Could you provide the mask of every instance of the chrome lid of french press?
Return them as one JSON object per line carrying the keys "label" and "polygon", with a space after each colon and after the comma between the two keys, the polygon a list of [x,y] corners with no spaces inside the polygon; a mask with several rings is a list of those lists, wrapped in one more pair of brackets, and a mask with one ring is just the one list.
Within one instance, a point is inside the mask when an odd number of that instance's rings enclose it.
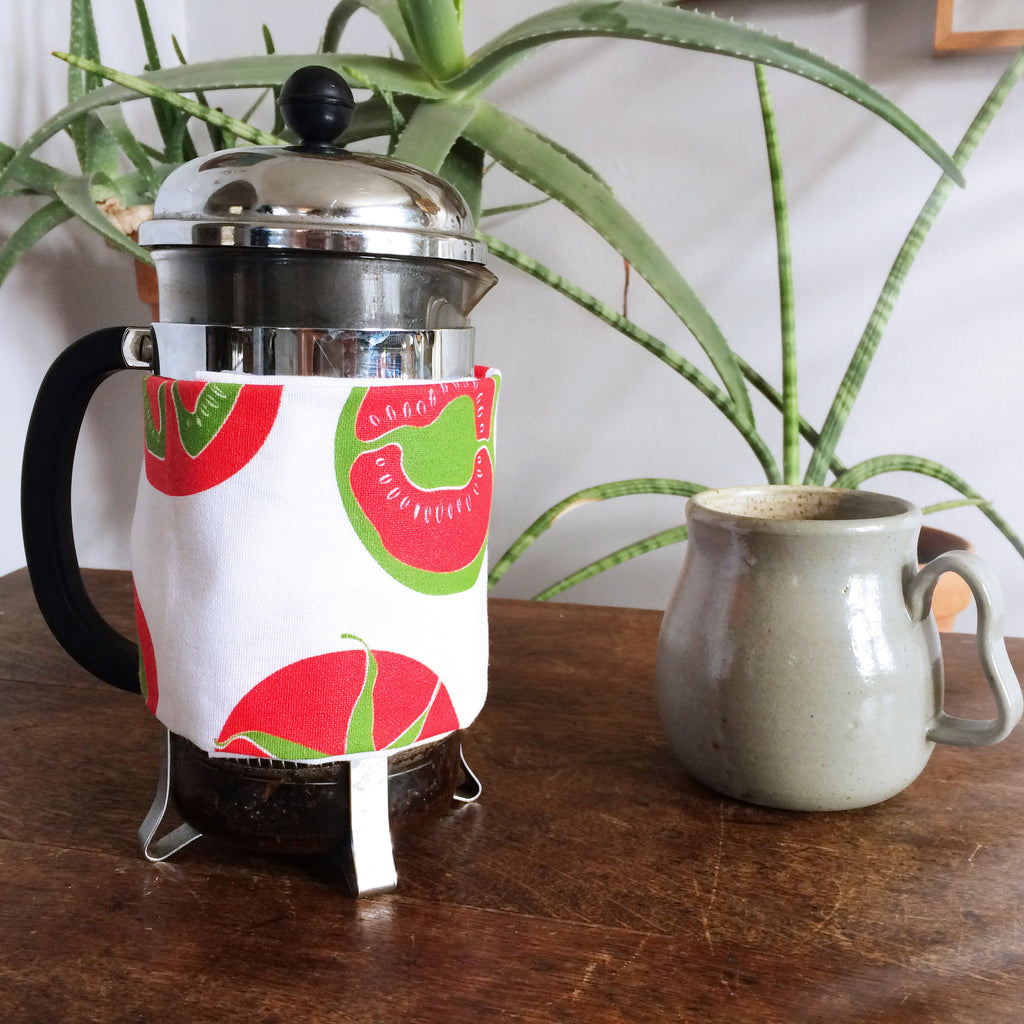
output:
{"label": "chrome lid of french press", "polygon": [[476,239],[472,215],[463,197],[443,178],[408,164],[380,156],[351,153],[332,144],[352,118],[352,97],[344,83],[328,69],[314,66],[297,71],[283,87],[280,104],[287,123],[303,140],[296,146],[250,146],[218,152],[178,167],[163,183],[154,206],[153,219],[141,225],[139,235],[142,246],[204,246],[317,251],[483,263],[487,248]]}

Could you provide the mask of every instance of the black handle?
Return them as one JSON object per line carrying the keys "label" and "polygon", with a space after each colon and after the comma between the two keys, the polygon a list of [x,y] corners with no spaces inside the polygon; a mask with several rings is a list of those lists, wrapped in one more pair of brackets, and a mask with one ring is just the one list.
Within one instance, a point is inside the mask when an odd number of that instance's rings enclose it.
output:
{"label": "black handle", "polygon": [[55,361],[43,379],[28,426],[22,473],[22,527],[29,575],[40,611],[57,640],[81,666],[117,688],[139,693],[138,646],[118,633],[100,616],[84,588],[74,543],[71,512],[72,467],[79,433],[88,403],[99,384],[111,374],[127,367],[121,352],[125,327],[109,327],[94,332],[73,343]]}

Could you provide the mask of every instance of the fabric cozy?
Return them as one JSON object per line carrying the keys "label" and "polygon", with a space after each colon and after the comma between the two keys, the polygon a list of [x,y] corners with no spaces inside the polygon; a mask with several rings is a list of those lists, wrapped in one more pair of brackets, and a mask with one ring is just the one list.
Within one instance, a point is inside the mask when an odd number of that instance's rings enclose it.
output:
{"label": "fabric cozy", "polygon": [[322,762],[382,753],[432,740],[470,724],[485,702],[487,673],[486,550],[494,472],[497,372],[478,367],[473,378],[439,381],[381,381],[202,373],[193,381],[150,376],[145,383],[145,453],[131,540],[140,648],[140,676],[147,705],[165,726],[212,755]]}

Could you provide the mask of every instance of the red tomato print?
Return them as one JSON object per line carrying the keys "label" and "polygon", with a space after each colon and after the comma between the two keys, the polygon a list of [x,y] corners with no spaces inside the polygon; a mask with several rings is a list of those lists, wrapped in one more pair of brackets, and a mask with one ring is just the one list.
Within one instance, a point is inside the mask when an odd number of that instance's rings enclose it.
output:
{"label": "red tomato print", "polygon": [[279,385],[247,385],[231,383],[176,380],[152,376],[147,379],[145,404],[146,438],[145,467],[147,478],[156,489],[170,496],[195,494],[214,487],[230,478],[248,463],[266,441],[277,415],[283,388]]}
{"label": "red tomato print", "polygon": [[431,669],[414,659],[395,652],[371,650],[366,646],[302,659],[279,670],[262,680],[240,700],[228,717],[215,744],[218,751],[243,756],[271,757],[286,760],[305,760],[398,748],[459,729],[459,723],[446,688]]}

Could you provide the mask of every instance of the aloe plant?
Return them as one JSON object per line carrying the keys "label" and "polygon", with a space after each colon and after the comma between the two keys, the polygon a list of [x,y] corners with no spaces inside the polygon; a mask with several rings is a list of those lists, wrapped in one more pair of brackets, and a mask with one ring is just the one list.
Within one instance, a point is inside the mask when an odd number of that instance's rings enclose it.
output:
{"label": "aloe plant", "polygon": [[[956,179],[960,172],[948,154],[902,111],[861,80],[804,49],[732,22],[646,0],[586,0],[559,6],[521,22],[472,54],[464,53],[462,0],[343,0],[331,11],[319,60],[345,74],[353,85],[371,88],[373,96],[362,104],[350,135],[354,139],[392,134],[395,156],[449,176],[479,212],[484,153],[581,216],[604,237],[662,297],[694,335],[720,377],[737,421],[749,427],[753,419],[748,392],[736,359],[716,323],[669,258],[591,169],[567,150],[488,102],[482,94],[503,74],[541,46],[583,36],[642,39],[650,43],[719,53],[784,69],[816,81],[861,103],[908,136]],[[164,137],[167,144],[184,141],[180,118],[193,114],[222,127],[207,104],[171,95],[237,88],[277,88],[292,70],[310,58],[269,55],[166,69],[157,68],[143,0],[136,0],[152,66],[142,76],[127,76],[100,65],[89,0],[73,0],[72,52],[66,55],[76,82],[65,108],[46,122],[8,159],[0,178],[0,192],[16,183],[36,189],[42,182],[29,180],[32,153],[49,137],[64,130],[90,137],[104,113],[144,93],[153,97],[162,127],[169,108],[178,118]],[[116,179],[107,165],[97,166],[93,151],[82,152],[83,176],[55,191],[54,200],[139,258],[147,258],[129,241],[121,240],[88,201],[105,188],[136,198],[132,189],[152,168],[141,165],[139,148],[127,144],[124,151],[138,173]],[[401,57],[333,53],[349,19],[361,7],[376,15],[393,37]],[[6,259],[9,264],[47,225],[41,220]],[[230,128],[239,138],[266,142],[266,135],[236,123]],[[98,132],[107,155],[114,149],[105,133]],[[96,75],[116,83],[96,88]]]}
{"label": "aloe plant", "polygon": [[[88,0],[72,0],[73,26],[69,53],[58,54],[70,65],[69,104],[39,127],[18,149],[0,149],[0,195],[28,191],[48,200],[0,250],[0,275],[45,232],[75,215],[139,259],[149,257],[107,221],[94,202],[112,196],[123,204],[150,199],[163,176],[190,153],[189,118],[198,118],[210,125],[210,145],[280,142],[278,123],[267,132],[212,108],[207,97],[218,90],[276,90],[294,69],[313,60],[339,70],[356,90],[366,90],[344,142],[384,139],[393,155],[447,176],[481,215],[485,159],[495,161],[591,225],[665,301],[709,358],[717,380],[699,371],[690,360],[526,255],[484,234],[493,252],[576,301],[664,361],[713,402],[754,451],[769,481],[795,478],[797,437],[809,438],[816,447],[815,470],[845,471],[834,455],[836,430],[841,430],[847,400],[872,349],[867,341],[836,402],[836,413],[819,436],[798,414],[793,331],[784,323],[786,377],[781,395],[733,352],[715,320],[669,257],[584,160],[488,101],[486,92],[502,75],[542,47],[579,37],[608,37],[707,52],[783,70],[840,93],[891,124],[938,164],[947,185],[962,184],[962,158],[951,157],[915,122],[866,83],[814,53],[747,27],[656,0],[576,0],[523,20],[471,54],[466,52],[463,36],[464,0],[342,0],[331,9],[318,53],[296,56],[277,55],[268,37],[267,54],[161,69],[142,0],[135,0],[150,66],[136,76],[102,65]],[[494,568],[493,581],[557,518],[580,502],[630,493],[691,493],[697,485],[679,481],[637,480],[587,489],[548,511]],[[392,36],[397,57],[337,52],[350,18],[361,9],[376,16]],[[781,469],[754,421],[750,396],[753,387],[785,410],[786,438]],[[49,137],[67,130],[80,142],[81,176],[68,176],[39,162],[33,154]],[[124,125],[120,106],[149,96],[164,145],[159,151],[138,143]],[[785,312],[792,304],[786,280],[785,209],[776,144],[769,136]],[[583,570],[584,575],[686,535],[676,528],[620,551]],[[119,148],[134,170],[118,176],[111,159]],[[762,82],[766,129],[771,132],[770,102]]]}
{"label": "aloe plant", "polygon": [[[145,144],[129,129],[120,105],[92,102],[103,89],[103,77],[87,67],[100,63],[100,48],[94,21],[91,0],[71,0],[69,50],[81,63],[68,65],[68,108],[81,107],[81,111],[68,118],[59,130],[71,135],[81,172],[73,175],[30,156],[36,145],[25,145],[17,149],[0,142],[0,197],[32,195],[46,199],[45,204],[30,214],[0,249],[0,282],[35,243],[59,224],[76,217],[117,247],[125,249],[136,258],[148,261],[149,257],[117,223],[117,218],[102,211],[150,205],[162,180],[175,167],[197,155],[197,148],[188,129],[193,112],[155,97],[150,104],[161,143],[161,149]],[[135,0],[138,22],[147,57],[147,71],[160,70],[160,59],[144,0]],[[223,146],[235,143],[232,135],[211,136],[211,140]],[[122,153],[132,169],[121,171]],[[272,49],[272,40],[267,36],[268,49]]]}
{"label": "aloe plant", "polygon": [[[835,457],[837,443],[865,379],[907,275],[955,182],[951,175],[943,173],[913,223],[899,251],[835,395],[821,431],[816,433],[800,415],[797,397],[796,352],[791,252],[782,162],[773,108],[762,66],[754,66],[764,126],[776,226],[782,350],[782,391],[775,390],[749,367],[740,364],[745,376],[782,413],[783,471],[772,457],[763,455],[763,437],[755,431],[747,439],[759,457],[770,483],[824,485],[832,473],[834,486],[855,488],[874,477],[893,472],[908,472],[939,480],[961,497],[924,508],[927,513],[968,505],[977,506],[1023,557],[1024,542],[1008,521],[966,480],[941,463],[916,455],[890,454],[872,457],[848,468]],[[690,496],[704,489],[703,485],[687,481],[662,479],[621,481],[590,487],[562,500],[537,518],[496,562],[489,578],[493,586],[522,554],[561,517],[584,503],[643,493]],[[658,340],[642,334],[636,326],[533,261],[518,259],[519,266],[568,296],[685,375],[697,373],[692,366],[682,369]],[[544,589],[535,598],[545,600],[632,558],[688,538],[684,524],[636,541],[592,562]],[[1015,55],[976,114],[953,156],[962,172],[1001,106],[1024,72],[1024,48]],[[801,436],[812,444],[812,455],[801,479],[799,464]],[[722,399],[703,380],[693,380],[717,405]]]}

